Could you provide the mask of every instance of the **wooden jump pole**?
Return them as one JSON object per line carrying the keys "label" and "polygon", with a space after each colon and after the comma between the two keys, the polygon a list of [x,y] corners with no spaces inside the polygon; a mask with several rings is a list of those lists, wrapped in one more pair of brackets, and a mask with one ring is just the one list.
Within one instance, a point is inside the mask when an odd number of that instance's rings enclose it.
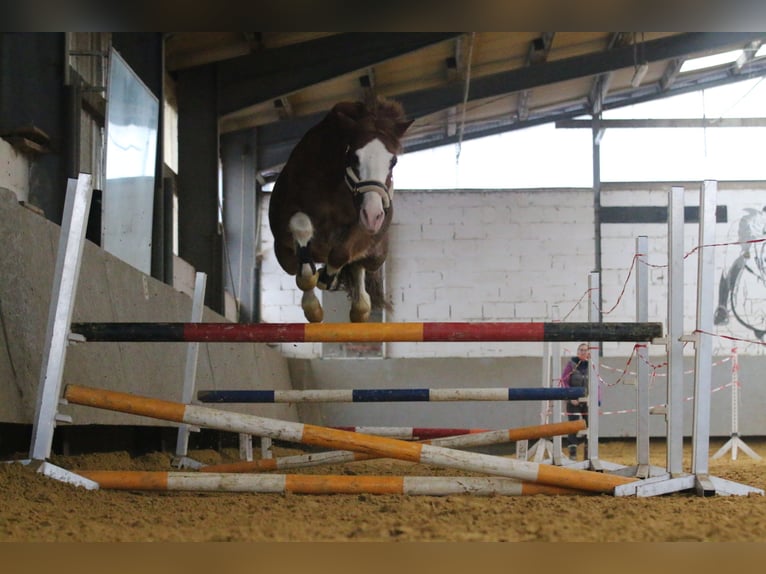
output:
{"label": "wooden jump pole", "polygon": [[547,400],[574,400],[585,396],[585,389],[580,387],[532,388],[512,388],[491,387],[487,388],[445,388],[441,389],[419,388],[367,389],[320,389],[298,390],[252,390],[248,389],[228,390],[199,390],[196,397],[201,403],[315,403],[338,402],[342,403],[397,402],[482,401],[524,401]]}
{"label": "wooden jump pole", "polygon": [[222,430],[335,449],[347,450],[413,462],[507,477],[525,481],[597,492],[613,492],[616,486],[631,482],[637,479],[601,473],[565,468],[471,452],[344,431],[306,424],[278,420],[213,409],[197,405],[188,405],[113,391],[103,390],[68,384],[63,397],[70,403]]}
{"label": "wooden jump pole", "polygon": [[625,341],[646,342],[662,336],[662,323],[644,323],[545,322],[520,323],[498,322],[358,323],[289,323],[285,324],[191,323],[144,323],[130,322],[120,323],[109,322],[105,323],[72,323],[71,333],[84,337],[86,341],[115,342],[326,342],[477,342],[594,341]]}
{"label": "wooden jump pole", "polygon": [[243,474],[149,471],[76,471],[80,475],[98,483],[100,488],[126,490],[179,491],[210,491],[270,493],[323,494],[392,494],[442,496],[458,494],[469,494],[482,496],[499,495],[515,496],[540,494],[557,495],[584,494],[581,490],[517,481],[509,478],[493,477],[370,476],[273,474]]}
{"label": "wooden jump pole", "polygon": [[[425,444],[450,448],[468,448],[510,442],[563,435],[577,432],[586,428],[585,420],[580,420],[562,423],[540,425],[510,429],[495,430],[420,441]],[[375,459],[381,457],[344,450],[305,454],[275,458],[202,466],[199,472],[260,472],[272,470],[280,470]]]}

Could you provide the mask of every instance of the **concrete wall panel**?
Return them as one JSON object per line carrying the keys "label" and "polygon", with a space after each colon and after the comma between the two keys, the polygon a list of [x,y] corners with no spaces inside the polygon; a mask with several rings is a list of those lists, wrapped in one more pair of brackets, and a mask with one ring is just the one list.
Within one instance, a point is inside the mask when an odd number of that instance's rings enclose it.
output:
{"label": "concrete wall panel", "polygon": [[[59,227],[19,205],[14,194],[0,189],[0,320],[0,422],[29,423],[33,421],[59,232]],[[73,321],[188,321],[191,314],[191,298],[108,254],[90,242],[86,242],[74,313]],[[187,345],[183,343],[81,343],[69,345],[63,382],[130,392],[171,400],[181,399]],[[263,344],[234,344],[213,343],[200,345],[196,389],[227,389],[242,388],[289,389],[290,385],[287,363],[277,350]],[[76,424],[163,424],[153,420],[68,405],[60,410],[72,415]],[[230,407],[235,410],[296,421],[297,409],[289,405]],[[223,317],[206,309],[203,319],[207,321],[225,321]]]}

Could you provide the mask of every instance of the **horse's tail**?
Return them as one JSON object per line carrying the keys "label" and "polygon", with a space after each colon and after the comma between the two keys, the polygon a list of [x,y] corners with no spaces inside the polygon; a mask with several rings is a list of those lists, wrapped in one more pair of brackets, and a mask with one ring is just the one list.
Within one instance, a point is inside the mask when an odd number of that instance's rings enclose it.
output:
{"label": "horse's tail", "polygon": [[[386,294],[383,286],[382,271],[380,268],[374,271],[367,271],[365,275],[365,289],[370,297],[372,309],[377,310],[393,311],[393,304],[390,298]],[[340,284],[347,292],[352,299],[356,299],[357,297],[355,282],[352,279],[350,267],[351,266],[347,265],[341,268],[339,278]]]}

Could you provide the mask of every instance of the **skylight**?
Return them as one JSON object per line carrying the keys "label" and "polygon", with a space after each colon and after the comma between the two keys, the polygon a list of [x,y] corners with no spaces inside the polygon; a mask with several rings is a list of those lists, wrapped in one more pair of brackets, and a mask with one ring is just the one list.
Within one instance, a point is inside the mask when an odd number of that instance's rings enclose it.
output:
{"label": "skylight", "polygon": [[742,53],[742,50],[735,50],[731,51],[725,52],[702,57],[686,60],[681,67],[680,73],[688,72],[702,69],[711,68],[735,62]]}

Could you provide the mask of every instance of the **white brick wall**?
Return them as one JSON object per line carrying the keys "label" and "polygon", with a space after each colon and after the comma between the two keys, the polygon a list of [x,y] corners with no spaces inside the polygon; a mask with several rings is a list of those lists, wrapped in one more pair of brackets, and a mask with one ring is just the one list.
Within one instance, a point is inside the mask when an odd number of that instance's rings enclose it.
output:
{"label": "white brick wall", "polygon": [[[537,189],[533,190],[397,191],[390,251],[386,266],[387,288],[394,302],[394,311],[386,320],[400,322],[445,321],[549,321],[553,305],[558,305],[561,317],[568,321],[587,321],[588,274],[595,266],[593,208],[593,192],[589,189]],[[603,224],[602,229],[602,276],[604,308],[606,321],[635,321],[635,274],[628,276],[635,250],[636,235],[648,235],[649,248],[650,282],[649,320],[665,322],[667,275],[667,224]],[[279,268],[273,255],[270,229],[263,229],[262,316],[267,322],[304,322],[299,293],[293,279]],[[388,357],[489,356],[541,355],[540,343],[435,344],[391,343],[386,346]],[[717,225],[717,242],[736,241],[736,224],[746,208],[766,206],[766,186],[720,183],[718,203],[728,208],[728,223]],[[666,205],[671,184],[604,186],[601,204],[610,206]],[[696,254],[685,259],[685,329],[694,329],[696,286]],[[737,246],[716,248],[716,302],[718,297],[718,277],[740,251]],[[313,344],[283,345],[287,356],[318,357],[322,346]],[[690,251],[697,243],[697,224],[685,226],[685,250]],[[697,205],[699,184],[686,184],[686,205]],[[605,352],[629,355],[633,344],[605,344]],[[720,333],[754,338],[732,321]],[[762,354],[763,345],[749,345],[739,351],[744,354]]]}

